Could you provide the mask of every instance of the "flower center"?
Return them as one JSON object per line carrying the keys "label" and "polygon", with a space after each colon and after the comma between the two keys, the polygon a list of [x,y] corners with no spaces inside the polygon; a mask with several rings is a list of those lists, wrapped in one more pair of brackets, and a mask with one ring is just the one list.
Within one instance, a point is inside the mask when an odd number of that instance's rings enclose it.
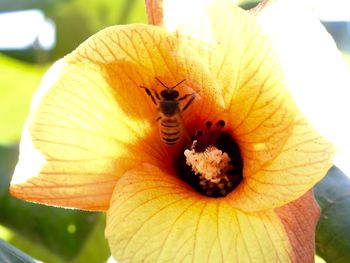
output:
{"label": "flower center", "polygon": [[243,165],[238,146],[227,132],[224,131],[225,122],[221,120],[214,125],[209,120],[205,124],[205,129],[197,130],[193,138],[192,145],[183,151],[183,155],[180,159],[180,168],[178,172],[181,178],[187,182],[199,192],[207,196],[216,197],[223,197],[236,188],[243,178],[242,173]]}

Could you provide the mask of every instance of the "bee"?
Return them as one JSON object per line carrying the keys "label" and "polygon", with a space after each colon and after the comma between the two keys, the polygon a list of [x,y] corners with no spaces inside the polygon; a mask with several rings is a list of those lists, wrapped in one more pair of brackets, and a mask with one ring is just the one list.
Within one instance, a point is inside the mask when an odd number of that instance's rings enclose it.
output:
{"label": "bee", "polygon": [[[153,88],[150,89],[143,86],[139,87],[145,89],[146,93],[151,98],[153,103],[156,105],[160,115],[157,119],[159,125],[159,129],[161,140],[166,144],[170,146],[174,145],[180,140],[182,132],[182,121],[181,114],[188,108],[195,98],[195,92],[187,94],[179,98],[179,91],[175,89],[178,86],[185,81],[185,79],[181,81],[174,86],[170,87],[167,86],[157,78],[156,78],[159,83],[165,88],[160,91],[160,94]],[[181,105],[181,101],[187,99],[188,99],[187,103],[182,107]],[[151,89],[154,93],[152,95]]]}

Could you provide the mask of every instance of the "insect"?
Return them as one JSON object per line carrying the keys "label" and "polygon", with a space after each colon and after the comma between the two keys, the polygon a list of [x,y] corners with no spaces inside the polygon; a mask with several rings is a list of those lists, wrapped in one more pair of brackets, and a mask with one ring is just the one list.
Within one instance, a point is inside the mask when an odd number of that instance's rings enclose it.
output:
{"label": "insect", "polygon": [[[187,94],[179,98],[179,92],[175,88],[185,81],[185,79],[181,81],[174,86],[170,87],[167,86],[157,78],[156,78],[159,83],[164,87],[159,94],[155,89],[142,86],[139,88],[144,88],[147,94],[151,98],[153,102],[158,108],[160,115],[157,119],[159,122],[159,129],[161,138],[164,143],[168,145],[174,145],[180,140],[182,131],[182,122],[181,113],[185,111],[188,108],[195,98],[195,92]],[[187,99],[189,98],[186,104],[182,108],[180,101]],[[154,93],[152,95],[151,89]]]}

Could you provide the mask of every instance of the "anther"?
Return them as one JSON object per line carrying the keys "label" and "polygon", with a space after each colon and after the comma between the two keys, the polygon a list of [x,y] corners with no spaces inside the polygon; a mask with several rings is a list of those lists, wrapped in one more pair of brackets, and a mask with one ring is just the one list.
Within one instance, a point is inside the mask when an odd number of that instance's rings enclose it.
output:
{"label": "anther", "polygon": [[219,120],[216,124],[217,127],[224,127],[225,125],[225,121],[221,120]]}
{"label": "anther", "polygon": [[218,186],[219,189],[224,189],[225,188],[225,184],[223,183],[219,183]]}
{"label": "anther", "polygon": [[210,121],[206,121],[205,124],[206,127],[209,128],[212,126],[212,122]]}
{"label": "anther", "polygon": [[196,131],[195,136],[203,136],[204,132],[204,131],[200,129]]}
{"label": "anther", "polygon": [[200,193],[214,198],[223,197],[227,195],[237,187],[243,179],[243,165],[238,146],[228,133],[223,130],[227,124],[223,119],[218,119],[213,122],[209,120],[204,120],[203,127],[199,127],[193,131],[192,146],[187,146],[184,150],[184,155],[181,159],[181,164],[178,174],[187,182],[192,186]]}

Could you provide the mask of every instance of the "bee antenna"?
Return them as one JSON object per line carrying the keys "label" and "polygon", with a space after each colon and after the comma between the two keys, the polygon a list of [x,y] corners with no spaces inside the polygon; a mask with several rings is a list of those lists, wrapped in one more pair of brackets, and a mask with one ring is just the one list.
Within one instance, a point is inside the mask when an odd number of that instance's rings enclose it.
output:
{"label": "bee antenna", "polygon": [[176,86],[170,87],[166,86],[161,80],[156,77],[155,78],[156,80],[162,84],[162,86],[163,86],[168,89],[173,89],[185,81],[187,79],[184,79],[175,85]]}
{"label": "bee antenna", "polygon": [[173,89],[185,81],[187,79],[183,79],[183,80],[176,84],[175,86],[171,87],[171,89]]}
{"label": "bee antenna", "polygon": [[155,77],[157,81],[161,83],[162,85],[163,86],[168,89],[170,89],[170,87],[166,86],[161,80],[156,77]]}

